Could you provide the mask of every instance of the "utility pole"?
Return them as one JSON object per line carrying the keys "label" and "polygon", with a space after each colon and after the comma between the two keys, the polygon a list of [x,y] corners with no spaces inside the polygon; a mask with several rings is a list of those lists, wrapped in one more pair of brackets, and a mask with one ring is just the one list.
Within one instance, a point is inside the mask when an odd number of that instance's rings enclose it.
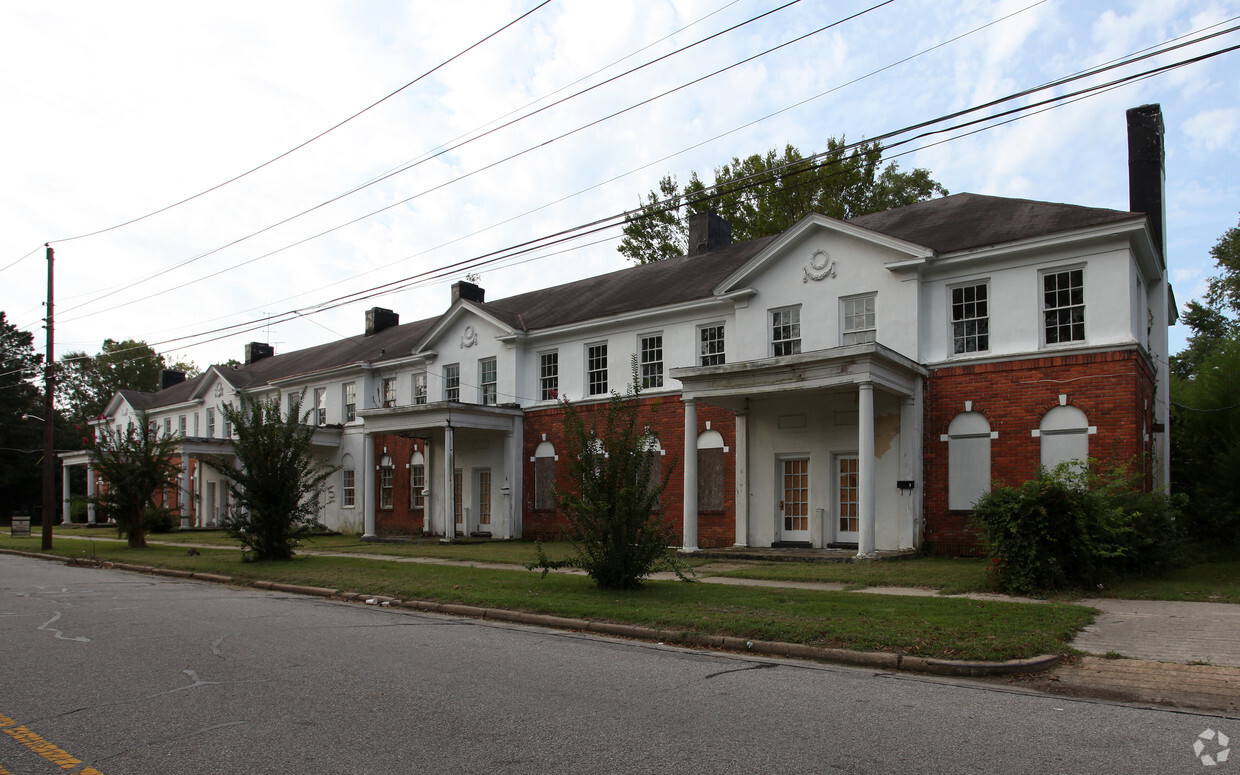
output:
{"label": "utility pole", "polygon": [[55,469],[54,422],[54,395],[55,373],[54,349],[53,278],[53,249],[45,243],[47,264],[47,306],[46,329],[47,333],[44,378],[45,386],[44,409],[43,497],[42,524],[42,550],[47,551],[52,550],[53,540],[53,524],[56,514]]}

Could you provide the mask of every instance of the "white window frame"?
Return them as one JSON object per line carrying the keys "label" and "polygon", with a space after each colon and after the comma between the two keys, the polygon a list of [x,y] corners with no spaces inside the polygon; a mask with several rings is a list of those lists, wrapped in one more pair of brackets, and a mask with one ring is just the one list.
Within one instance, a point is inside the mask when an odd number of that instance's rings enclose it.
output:
{"label": "white window frame", "polygon": [[185,438],[187,429],[187,419],[185,415],[180,415],[178,418],[178,428],[179,434],[181,438]]}
{"label": "white window frame", "polygon": [[479,398],[482,405],[494,405],[498,404],[497,381],[497,360],[494,356],[478,360],[479,382]]}
{"label": "white window frame", "polygon": [[539,399],[545,401],[559,399],[559,375],[558,350],[539,352]]}
{"label": "white window frame", "polygon": [[342,508],[355,508],[356,502],[356,472],[354,468],[342,468]]}
{"label": "white window frame", "polygon": [[172,436],[171,421],[171,417],[164,417],[163,420],[163,436],[167,438]]}
{"label": "white window frame", "polygon": [[768,331],[770,332],[769,353],[771,357],[779,357],[801,353],[801,346],[800,305],[785,307],[768,310]]}
{"label": "white window frame", "polygon": [[342,385],[343,402],[342,413],[343,421],[346,423],[352,422],[356,420],[356,382],[349,382]]}
{"label": "white window frame", "polygon": [[442,371],[443,385],[443,395],[445,401],[454,401],[459,402],[460,398],[460,363],[454,363],[452,364],[445,364]]}
{"label": "white window frame", "polygon": [[642,389],[655,389],[664,387],[665,373],[664,336],[662,331],[658,331],[640,335],[638,339],[639,367],[639,374]]}
{"label": "white window frame", "polygon": [[378,507],[383,510],[390,510],[394,508],[394,466],[392,458],[386,453],[380,458],[379,471],[379,502]]}
{"label": "white window frame", "polygon": [[[952,284],[947,289],[948,352],[951,357],[965,357],[990,351],[989,332],[989,322],[991,306],[991,297],[988,279]],[[974,300],[970,301],[966,299],[956,302],[956,291],[966,292],[972,288],[975,292]],[[974,305],[974,317],[956,317],[958,303],[963,313],[970,304]],[[980,340],[974,349],[967,349],[968,339],[976,340],[985,337],[985,347],[980,346]],[[985,289],[985,298],[979,302],[976,297],[977,288]],[[980,315],[976,314],[976,307],[980,304],[985,305],[985,314]],[[980,324],[975,326],[973,334],[967,333],[969,323]],[[957,339],[965,340],[965,349],[958,349]],[[965,333],[957,334],[958,324]],[[979,333],[978,328],[986,329]]]}
{"label": "white window frame", "polygon": [[327,395],[327,387],[321,387],[319,388],[314,388],[314,400],[315,424],[320,427],[327,425],[327,409],[326,405]]}
{"label": "white window frame", "polygon": [[390,408],[396,406],[397,399],[396,388],[397,384],[396,377],[386,377],[381,379],[380,386],[381,390],[380,397],[381,406],[385,408]]}
{"label": "white window frame", "polygon": [[205,409],[206,423],[206,438],[215,438],[215,408],[209,407]]}
{"label": "white window frame", "polygon": [[427,380],[427,376],[425,372],[414,373],[412,380],[413,400],[414,405],[425,405],[428,403]]}
{"label": "white window frame", "polygon": [[[876,342],[877,316],[876,291],[839,298],[839,305],[841,346],[847,346],[857,344]],[[859,316],[855,310],[850,313],[849,306],[858,302],[862,303],[870,301],[870,309],[862,311]],[[850,321],[854,321],[860,316],[865,323],[868,315],[871,326],[850,328]]]}
{"label": "white window frame", "polygon": [[[608,356],[608,341],[585,344],[585,376],[586,394],[590,396],[607,395],[609,387]],[[593,379],[597,375],[601,376],[600,380]]]}
{"label": "white window frame", "polygon": [[[1051,348],[1079,345],[1088,341],[1087,320],[1087,306],[1085,298],[1085,265],[1078,264],[1045,269],[1039,272],[1038,285],[1041,340],[1043,347]],[[1070,275],[1074,272],[1080,272],[1080,302],[1062,306],[1048,307],[1046,303],[1046,281],[1049,276]],[[1066,326],[1072,329],[1078,324],[1070,320],[1067,324],[1057,322],[1055,326],[1057,330],[1056,341],[1052,342],[1048,336],[1050,327],[1047,322],[1048,313],[1057,313],[1062,310],[1071,310],[1080,308],[1080,322],[1081,336],[1078,338],[1074,336],[1066,341],[1058,338],[1058,330]],[[1071,294],[1071,285],[1066,291]]]}
{"label": "white window frame", "polygon": [[[697,362],[699,366],[723,365],[727,363],[726,352],[726,327],[723,320],[697,326],[695,341],[697,348]],[[707,338],[709,333],[717,330],[718,334],[713,338]]]}

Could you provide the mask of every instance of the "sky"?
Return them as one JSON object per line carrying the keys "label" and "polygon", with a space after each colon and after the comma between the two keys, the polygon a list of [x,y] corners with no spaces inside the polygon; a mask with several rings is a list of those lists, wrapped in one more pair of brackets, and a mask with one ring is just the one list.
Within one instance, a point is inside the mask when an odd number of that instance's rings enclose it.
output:
{"label": "sky", "polygon": [[[791,144],[808,154],[825,150],[828,137],[871,140],[1162,46],[1240,25],[1240,1],[892,0],[662,0],[605,3],[577,0],[473,0],[469,3],[306,1],[0,3],[0,309],[43,349],[48,242],[55,252],[55,352],[98,352],[105,338],[146,340],[169,358],[204,366],[243,356],[247,341],[272,342],[278,354],[362,333],[366,309],[385,306],[408,322],[438,315],[450,304],[450,285],[472,272],[490,300],[625,267],[616,226],[516,255],[511,248],[631,210],[669,172],[682,182],[732,160]],[[1240,49],[1040,108],[1035,103],[1240,44],[1239,30],[928,127],[945,131],[917,139],[905,131],[883,157],[904,169],[925,168],[948,190],[1128,210],[1125,109],[1159,102],[1165,119],[1169,273],[1179,305],[1201,296],[1214,267],[1208,251],[1240,214]],[[1178,325],[1171,332],[1172,352],[1182,348],[1187,332]]]}

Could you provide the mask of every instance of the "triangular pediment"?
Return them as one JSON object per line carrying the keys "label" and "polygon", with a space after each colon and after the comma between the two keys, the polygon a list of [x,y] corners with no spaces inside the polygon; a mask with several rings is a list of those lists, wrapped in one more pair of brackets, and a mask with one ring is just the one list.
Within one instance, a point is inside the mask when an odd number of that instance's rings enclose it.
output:
{"label": "triangular pediment", "polygon": [[[714,290],[715,295],[723,295],[748,286],[771,265],[784,259],[789,251],[816,233],[828,232],[874,246],[893,254],[893,261],[930,256],[934,253],[932,249],[860,227],[847,222],[816,213],[811,213],[800,220],[726,278]],[[810,256],[805,269],[807,274],[830,271],[829,258],[824,258],[820,265],[815,262],[818,256]]]}
{"label": "triangular pediment", "polygon": [[[484,328],[497,336],[514,335],[517,330],[476,303],[465,299],[459,299],[441,316],[419,341],[412,351],[414,355],[439,349],[455,334],[467,339],[473,336],[483,335]],[[462,327],[467,330],[462,334],[457,330]]]}
{"label": "triangular pediment", "polygon": [[190,395],[189,400],[204,400],[215,395],[218,387],[221,393],[226,390],[235,392],[237,389],[233,382],[227,378],[225,370],[221,370],[218,366],[213,365],[204,373],[203,377]]}

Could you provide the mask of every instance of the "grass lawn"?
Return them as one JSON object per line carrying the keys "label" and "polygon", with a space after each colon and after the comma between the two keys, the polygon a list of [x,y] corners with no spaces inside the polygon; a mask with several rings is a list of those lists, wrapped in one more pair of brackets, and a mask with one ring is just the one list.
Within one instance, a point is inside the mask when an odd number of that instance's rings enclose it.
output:
{"label": "grass lawn", "polygon": [[729,577],[783,581],[836,582],[856,587],[883,586],[923,587],[937,589],[944,594],[991,591],[985,572],[986,560],[967,558],[922,557],[904,560],[863,563],[810,563],[788,562],[755,563],[751,566],[712,574]]}
{"label": "grass lawn", "polygon": [[[131,550],[123,543],[83,540],[58,535],[54,553],[69,557],[81,556],[227,575],[239,580],[266,580],[342,589],[407,599],[425,599],[620,622],[699,633],[956,659],[999,660],[1065,652],[1072,636],[1093,618],[1090,609],[1064,604],[1036,605],[935,598],[912,598],[651,581],[640,590],[622,593],[597,590],[585,577],[557,574],[542,578],[536,572],[482,569],[440,565],[379,563],[361,558],[304,556],[287,563],[242,563],[235,549],[203,549],[191,557],[183,547],[154,545],[142,550]],[[0,547],[38,551],[39,537],[16,539],[0,535]]]}
{"label": "grass lawn", "polygon": [[1091,592],[1091,596],[1130,599],[1199,601],[1206,602],[1240,603],[1240,559],[1201,563],[1173,570],[1160,578],[1124,580],[1102,590]]}

